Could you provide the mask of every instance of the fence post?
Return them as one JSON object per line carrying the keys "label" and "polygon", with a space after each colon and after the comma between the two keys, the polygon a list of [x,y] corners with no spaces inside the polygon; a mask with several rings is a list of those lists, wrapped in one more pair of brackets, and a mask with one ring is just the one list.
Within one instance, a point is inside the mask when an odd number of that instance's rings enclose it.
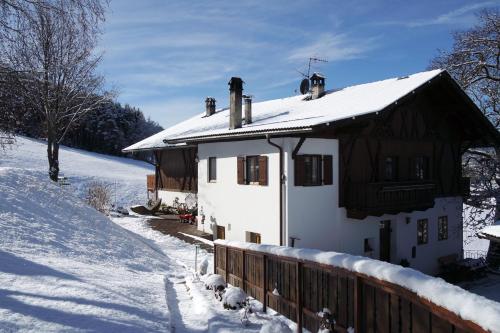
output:
{"label": "fence post", "polygon": [[226,283],[229,283],[228,277],[229,279],[229,274],[228,270],[229,264],[228,248],[226,245],[225,250],[225,258],[226,256],[225,265],[225,279]]}
{"label": "fence post", "polygon": [[302,293],[302,263],[298,261],[296,263],[296,287],[295,285],[296,293],[296,298],[297,302],[296,307],[297,331],[298,333],[302,333],[303,321],[303,315],[302,310],[303,312]]}
{"label": "fence post", "polygon": [[268,290],[267,283],[267,277],[266,260],[266,256],[264,253],[262,257],[263,267],[262,269],[263,275],[262,279],[263,283],[263,298],[262,302],[263,306],[263,312],[266,313],[267,311],[267,288]]}
{"label": "fence post", "polygon": [[354,328],[355,332],[361,332],[362,326],[362,317],[363,303],[362,286],[363,288],[362,278],[357,275],[355,275],[354,282]]}
{"label": "fence post", "polygon": [[212,273],[217,274],[217,264],[218,266],[217,257],[217,244],[214,244],[214,272]]}
{"label": "fence post", "polygon": [[242,250],[242,281],[243,287],[242,289],[246,292],[247,292],[246,283],[245,284],[246,278],[245,276],[246,270],[245,266],[246,260],[245,250]]}

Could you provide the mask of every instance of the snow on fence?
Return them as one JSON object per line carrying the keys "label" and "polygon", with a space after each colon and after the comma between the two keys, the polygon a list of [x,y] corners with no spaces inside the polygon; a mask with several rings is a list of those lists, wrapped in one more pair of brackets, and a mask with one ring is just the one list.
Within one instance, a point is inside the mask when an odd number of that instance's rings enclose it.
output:
{"label": "snow on fence", "polygon": [[262,302],[264,309],[268,307],[296,322],[301,333],[303,327],[312,332],[317,332],[319,324],[318,312],[327,307],[336,319],[336,327],[339,332],[346,332],[349,327],[355,328],[355,332],[448,332],[452,333],[479,332],[500,332],[500,304],[477,295],[468,292],[441,279],[432,277],[411,269],[363,257],[333,252],[218,240],[214,243],[214,272],[225,277],[226,282],[244,289],[249,295]]}

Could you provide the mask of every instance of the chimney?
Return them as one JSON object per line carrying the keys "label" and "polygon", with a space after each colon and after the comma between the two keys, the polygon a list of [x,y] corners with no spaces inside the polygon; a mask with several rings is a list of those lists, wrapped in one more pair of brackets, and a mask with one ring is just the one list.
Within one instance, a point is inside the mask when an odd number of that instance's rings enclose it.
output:
{"label": "chimney", "polygon": [[250,95],[243,95],[244,102],[245,108],[245,124],[251,124],[252,122],[252,96]]}
{"label": "chimney", "polygon": [[243,82],[241,78],[237,77],[232,77],[228,84],[230,87],[230,119],[229,128],[232,129],[241,128],[242,124],[242,100]]}
{"label": "chimney", "polygon": [[310,78],[312,90],[312,99],[317,99],[321,97],[325,94],[325,78],[322,74],[318,73],[313,73],[313,74]]}
{"label": "chimney", "polygon": [[208,117],[214,114],[215,112],[216,106],[216,102],[215,98],[211,97],[207,97],[205,101],[206,105],[206,117]]}

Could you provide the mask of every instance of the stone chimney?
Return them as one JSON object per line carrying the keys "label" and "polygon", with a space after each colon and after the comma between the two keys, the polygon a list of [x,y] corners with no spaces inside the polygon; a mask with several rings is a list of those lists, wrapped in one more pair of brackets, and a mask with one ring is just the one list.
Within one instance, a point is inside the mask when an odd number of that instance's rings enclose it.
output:
{"label": "stone chimney", "polygon": [[208,117],[214,114],[216,109],[216,102],[215,98],[211,97],[207,97],[205,101],[206,105],[206,117]]}
{"label": "stone chimney", "polygon": [[316,99],[322,97],[325,93],[325,78],[322,74],[318,73],[312,73],[314,74],[310,77],[312,94],[312,99]]}
{"label": "stone chimney", "polygon": [[250,95],[243,95],[245,110],[245,124],[251,124],[252,122],[252,96]]}
{"label": "stone chimney", "polygon": [[230,115],[229,128],[232,129],[241,128],[242,124],[242,100],[243,82],[241,78],[237,77],[232,77],[228,84],[230,87]]}

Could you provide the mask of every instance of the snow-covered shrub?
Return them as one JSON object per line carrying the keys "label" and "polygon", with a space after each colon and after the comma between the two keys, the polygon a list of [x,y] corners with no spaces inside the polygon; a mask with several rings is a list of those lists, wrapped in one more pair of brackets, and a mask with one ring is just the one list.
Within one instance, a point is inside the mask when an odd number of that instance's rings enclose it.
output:
{"label": "snow-covered shrub", "polygon": [[198,268],[198,272],[200,275],[204,275],[207,274],[208,263],[208,259],[206,257],[199,263]]}
{"label": "snow-covered shrub", "polygon": [[324,308],[323,310],[317,313],[317,314],[320,318],[320,326],[318,332],[319,333],[329,333],[334,332],[335,323],[336,323],[334,318],[329,309],[328,308]]}
{"label": "snow-covered shrub", "polygon": [[222,296],[222,301],[224,308],[229,309],[235,310],[241,308],[243,308],[245,304],[247,299],[247,295],[246,294],[241,288],[237,287],[231,287],[227,289],[226,289],[223,295]]}
{"label": "snow-covered shrub", "polygon": [[111,186],[105,182],[99,181],[93,181],[88,184],[85,191],[86,195],[85,199],[87,204],[91,206],[97,210],[102,213],[107,213],[110,207],[112,199],[112,193]]}
{"label": "snow-covered shrub", "polygon": [[210,290],[214,290],[214,291],[220,288],[224,289],[226,286],[224,279],[221,275],[217,274],[212,274],[208,276],[207,276],[204,283],[206,288],[206,289]]}
{"label": "snow-covered shrub", "polygon": [[263,325],[260,331],[260,333],[292,333],[292,331],[288,325],[287,325],[283,322],[279,320],[273,320],[268,322]]}

